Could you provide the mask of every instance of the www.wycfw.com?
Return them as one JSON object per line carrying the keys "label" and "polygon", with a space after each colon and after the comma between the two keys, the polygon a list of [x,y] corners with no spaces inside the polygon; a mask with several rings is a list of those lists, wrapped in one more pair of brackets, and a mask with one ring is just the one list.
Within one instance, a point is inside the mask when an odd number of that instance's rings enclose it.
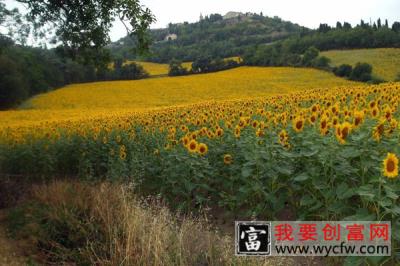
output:
{"label": "www.wycfw.com", "polygon": [[390,247],[387,245],[346,245],[346,242],[342,242],[341,244],[333,245],[312,245],[308,246],[294,245],[280,245],[274,246],[276,256],[277,255],[282,255],[286,256],[295,255],[302,255],[325,256],[366,256],[370,255],[377,256],[390,256]]}

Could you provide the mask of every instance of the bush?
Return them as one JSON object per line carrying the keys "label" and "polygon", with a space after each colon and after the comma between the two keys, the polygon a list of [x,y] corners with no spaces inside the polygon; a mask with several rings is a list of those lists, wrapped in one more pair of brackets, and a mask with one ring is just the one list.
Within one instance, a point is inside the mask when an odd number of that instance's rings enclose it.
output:
{"label": "bush", "polygon": [[331,61],[330,59],[324,56],[320,56],[313,60],[312,65],[314,67],[322,69],[329,69],[329,65]]}
{"label": "bush", "polygon": [[305,52],[302,59],[302,65],[307,66],[311,66],[313,61],[313,60],[317,58],[319,54],[319,50],[312,46],[305,51]]}
{"label": "bush", "polygon": [[169,66],[169,70],[168,75],[171,76],[180,76],[189,74],[188,70],[181,65],[183,64],[179,61],[172,60]]}
{"label": "bush", "polygon": [[[133,62],[132,62],[128,64],[124,65],[118,60],[117,59],[115,63],[114,61],[115,67],[113,71],[108,70],[104,70],[109,74],[105,73],[105,79],[107,80],[111,79],[112,80],[134,80],[146,78],[150,75],[144,70],[144,68],[140,65]],[[111,77],[106,77],[109,76]]]}
{"label": "bush", "polygon": [[239,67],[241,64],[236,61],[231,59],[225,60],[219,58],[212,60],[208,57],[204,57],[194,61],[192,64],[192,72],[196,74],[201,73],[207,73],[214,72],[231,69],[237,67]]}
{"label": "bush", "polygon": [[350,77],[351,80],[366,82],[371,80],[372,78],[372,67],[370,64],[366,63],[357,63],[353,70],[352,71]]}
{"label": "bush", "polygon": [[353,69],[351,65],[345,64],[343,64],[341,65],[333,70],[333,71],[336,76],[343,77],[350,77],[351,74]]}

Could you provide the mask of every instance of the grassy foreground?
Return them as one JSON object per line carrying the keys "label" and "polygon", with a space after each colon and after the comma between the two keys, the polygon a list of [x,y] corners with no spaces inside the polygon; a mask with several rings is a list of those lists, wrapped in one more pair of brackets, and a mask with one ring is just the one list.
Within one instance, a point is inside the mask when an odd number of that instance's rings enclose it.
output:
{"label": "grassy foreground", "polygon": [[223,235],[211,228],[206,220],[174,215],[156,199],[139,200],[133,196],[129,188],[125,186],[105,183],[95,185],[81,182],[70,182],[56,181],[46,185],[38,185],[34,186],[22,205],[10,212],[8,220],[12,234],[18,239],[28,241],[31,252],[39,262],[48,264],[89,265],[275,265],[279,264],[294,265],[290,259],[277,258],[261,259],[246,259],[233,256],[233,239]]}
{"label": "grassy foreground", "polygon": [[338,66],[342,64],[349,64],[354,66],[358,62],[365,62],[371,64],[373,67],[373,74],[388,81],[393,81],[397,78],[400,73],[400,48],[380,48],[376,49],[366,49],[344,50],[334,50],[320,53],[332,60],[333,65]]}

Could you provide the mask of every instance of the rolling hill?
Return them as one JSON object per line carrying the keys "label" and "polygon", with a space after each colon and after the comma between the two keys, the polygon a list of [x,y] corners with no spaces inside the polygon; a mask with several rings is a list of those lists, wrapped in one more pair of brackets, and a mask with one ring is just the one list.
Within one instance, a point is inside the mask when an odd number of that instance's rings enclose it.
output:
{"label": "rolling hill", "polygon": [[335,50],[323,52],[321,54],[331,59],[333,65],[337,66],[343,64],[349,64],[354,66],[358,62],[365,62],[371,64],[373,67],[373,74],[387,81],[392,81],[396,80],[399,76],[400,72],[400,48],[378,48],[376,49],[367,49],[345,50]]}
{"label": "rolling hill", "polygon": [[98,82],[93,83],[75,84],[35,97],[26,104],[35,109],[111,108],[131,108],[138,109],[160,107],[175,105],[196,103],[202,101],[247,98],[282,94],[296,91],[315,88],[324,88],[360,84],[336,77],[328,72],[307,68],[269,67],[241,67],[235,69],[213,73],[175,77],[152,78],[148,79],[128,81]]}
{"label": "rolling hill", "polygon": [[[181,77],[165,77],[140,80],[87,83],[69,85],[60,89],[36,96],[25,102],[19,110],[2,112],[2,118],[0,122],[0,128],[16,127],[26,127],[45,123],[65,120],[72,121],[79,121],[83,119],[95,119],[118,112],[144,111],[156,108],[163,108],[171,106],[193,104],[208,101],[241,99],[283,94],[287,93],[316,88],[329,88],[338,86],[343,87],[359,86],[363,83],[353,82],[336,77],[328,72],[306,68],[270,67],[241,67],[234,69],[215,73],[185,76]],[[159,66],[155,65],[158,69],[162,69],[163,65]]]}
{"label": "rolling hill", "polygon": [[[142,59],[149,61],[167,63],[173,59],[177,59],[183,61],[193,61],[206,54],[214,58],[218,57],[223,58],[235,56],[242,54],[247,48],[254,45],[271,43],[309,30],[291,22],[284,21],[278,17],[267,17],[260,14],[231,12],[224,16],[218,14],[214,14],[201,19],[195,23],[189,23],[169,24],[167,28],[150,30],[150,34],[154,42],[151,48],[151,54]],[[129,59],[135,58],[130,52],[134,45],[134,41],[127,37],[125,37],[110,46],[113,55]]]}

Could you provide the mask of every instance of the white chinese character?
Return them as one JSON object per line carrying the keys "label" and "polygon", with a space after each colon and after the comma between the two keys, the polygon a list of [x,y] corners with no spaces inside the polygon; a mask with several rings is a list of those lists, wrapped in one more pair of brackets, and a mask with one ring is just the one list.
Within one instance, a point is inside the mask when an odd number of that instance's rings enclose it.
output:
{"label": "white chinese character", "polygon": [[261,245],[261,241],[257,241],[259,233],[260,234],[266,234],[266,231],[264,230],[257,230],[253,227],[250,226],[250,230],[242,232],[241,235],[241,239],[244,239],[246,234],[248,234],[248,242],[245,242],[246,247],[247,251],[254,250],[254,251],[258,251]]}

